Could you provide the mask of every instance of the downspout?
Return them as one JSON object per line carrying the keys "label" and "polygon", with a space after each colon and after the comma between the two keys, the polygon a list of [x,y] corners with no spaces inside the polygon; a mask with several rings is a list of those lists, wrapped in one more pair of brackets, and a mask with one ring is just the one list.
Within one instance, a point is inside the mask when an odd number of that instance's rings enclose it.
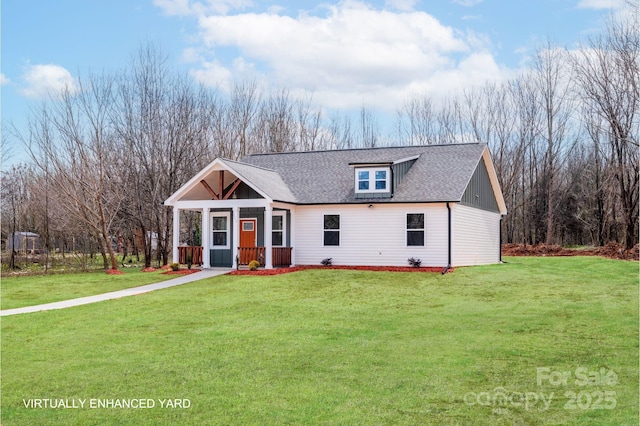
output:
{"label": "downspout", "polygon": [[452,231],[451,214],[451,210],[449,202],[447,202],[446,205],[448,212],[448,263],[446,267],[441,271],[443,275],[447,273],[451,268],[452,258],[452,241],[451,237]]}
{"label": "downspout", "polygon": [[503,241],[502,236],[502,229],[503,215],[500,216],[499,231],[499,263],[503,263],[502,258],[502,245]]}

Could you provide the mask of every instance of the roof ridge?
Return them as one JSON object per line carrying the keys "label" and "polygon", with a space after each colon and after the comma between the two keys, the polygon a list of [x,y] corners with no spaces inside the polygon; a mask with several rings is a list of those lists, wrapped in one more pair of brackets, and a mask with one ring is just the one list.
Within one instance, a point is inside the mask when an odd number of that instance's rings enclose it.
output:
{"label": "roof ridge", "polygon": [[422,145],[401,145],[389,146],[367,147],[351,148],[329,149],[317,150],[297,151],[275,152],[257,153],[249,154],[242,158],[251,157],[277,155],[303,154],[318,153],[335,152],[358,151],[366,151],[386,149],[397,149],[420,148],[442,147],[453,146],[476,145],[487,145],[486,142],[467,142],[463,143],[434,144]]}

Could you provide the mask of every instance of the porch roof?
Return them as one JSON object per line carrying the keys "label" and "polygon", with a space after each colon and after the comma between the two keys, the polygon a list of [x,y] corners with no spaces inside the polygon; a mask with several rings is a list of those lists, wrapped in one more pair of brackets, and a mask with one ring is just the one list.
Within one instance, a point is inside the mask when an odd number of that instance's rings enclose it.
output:
{"label": "porch roof", "polygon": [[163,204],[172,206],[187,194],[191,190],[200,185],[200,181],[203,180],[213,172],[217,170],[226,170],[234,175],[264,198],[270,202],[279,201],[287,203],[295,203],[295,198],[281,177],[278,172],[261,167],[220,158],[217,158],[171,195]]}

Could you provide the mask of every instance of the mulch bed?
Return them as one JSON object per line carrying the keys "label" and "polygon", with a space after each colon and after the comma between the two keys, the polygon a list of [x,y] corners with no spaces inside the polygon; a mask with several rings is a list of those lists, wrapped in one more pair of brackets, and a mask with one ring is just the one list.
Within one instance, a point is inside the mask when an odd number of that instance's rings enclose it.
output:
{"label": "mulch bed", "polygon": [[[236,270],[229,273],[229,275],[255,275],[262,276],[277,275],[312,269],[335,269],[348,270],[371,271],[404,272],[434,272],[441,273],[443,269],[442,267],[422,267],[418,268],[412,267],[376,266],[352,266],[334,265],[328,266],[302,265],[298,266],[285,268],[268,269],[270,270],[260,269],[255,271],[247,270]],[[453,272],[455,268],[451,268],[448,272]]]}
{"label": "mulch bed", "polygon": [[161,273],[164,275],[187,275],[195,273],[200,272],[200,269],[181,269],[176,271],[170,270]]}
{"label": "mulch bed", "polygon": [[627,251],[621,244],[614,242],[608,242],[605,246],[582,249],[570,249],[564,248],[558,245],[551,245],[541,244],[535,245],[513,244],[503,244],[501,253],[505,256],[600,256],[613,259],[632,260],[639,260],[640,252],[640,246],[638,245]]}
{"label": "mulch bed", "polygon": [[156,270],[156,268],[152,267],[149,267],[142,269],[141,273],[142,272],[155,272]]}
{"label": "mulch bed", "polygon": [[112,275],[120,275],[124,274],[124,272],[120,270],[116,269],[110,269],[106,271],[107,274]]}

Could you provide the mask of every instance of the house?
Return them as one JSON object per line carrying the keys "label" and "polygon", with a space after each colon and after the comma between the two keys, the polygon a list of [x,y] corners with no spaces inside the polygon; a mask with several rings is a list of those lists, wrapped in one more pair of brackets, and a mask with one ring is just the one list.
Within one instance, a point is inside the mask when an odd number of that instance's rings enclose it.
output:
{"label": "house", "polygon": [[506,208],[487,144],[454,144],[262,154],[250,155],[238,161],[217,158],[168,198],[164,204],[174,208],[173,257],[184,263],[184,247],[179,247],[180,210],[197,210],[202,212],[203,245],[202,260],[205,267],[235,267],[255,259],[266,267],[317,264],[330,257],[336,265],[406,266],[408,257],[421,258],[423,266],[442,267],[498,263],[501,259],[500,246],[501,217],[506,214]]}

